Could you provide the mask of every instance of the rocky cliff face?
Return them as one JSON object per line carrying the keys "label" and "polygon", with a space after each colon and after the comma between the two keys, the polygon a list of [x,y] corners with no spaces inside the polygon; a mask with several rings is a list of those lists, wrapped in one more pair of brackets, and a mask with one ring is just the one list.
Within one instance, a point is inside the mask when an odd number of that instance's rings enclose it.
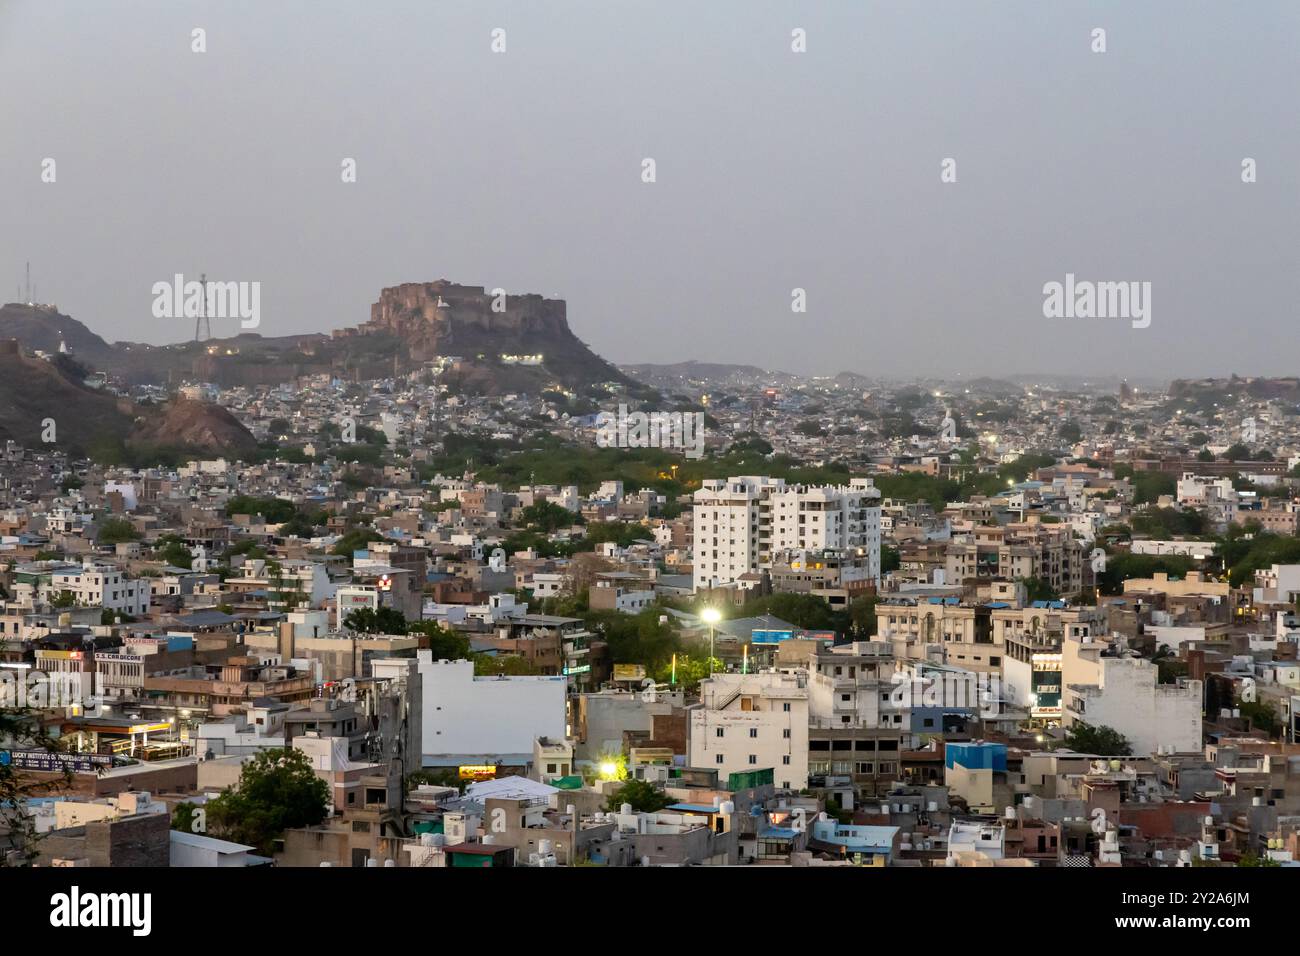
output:
{"label": "rocky cliff face", "polygon": [[177,399],[164,406],[159,414],[140,418],[127,443],[169,448],[201,449],[235,456],[250,453],[256,449],[256,441],[248,430],[226,409],[219,406],[186,399]]}
{"label": "rocky cliff face", "polygon": [[438,357],[456,356],[464,360],[459,371],[465,386],[479,392],[539,392],[557,382],[573,389],[607,381],[640,388],[578,339],[568,325],[565,301],[534,294],[495,296],[485,287],[459,285],[444,279],[383,289],[366,323],[325,336],[319,333],[271,337],[248,333],[229,338],[161,346],[126,342],[106,343],[82,324],[51,309],[11,306],[0,309],[0,338],[14,336],[25,348],[54,352],[65,339],[77,360],[131,384],[172,384],[188,379],[228,385],[270,385],[325,371],[355,381],[395,375]]}
{"label": "rocky cliff face", "polygon": [[606,381],[627,382],[622,373],[593,352],[574,335],[567,322],[565,301],[532,294],[495,295],[484,287],[458,285],[444,279],[432,282],[410,283],[383,289],[377,302],[372,305],[370,320],[350,333],[356,335],[392,336],[402,342],[412,362],[423,362],[439,356],[456,356],[472,361],[500,363],[504,356],[541,356],[537,369],[569,385]]}
{"label": "rocky cliff face", "polygon": [[482,287],[457,285],[446,280],[426,283],[409,283],[382,290],[379,301],[372,305],[370,321],[359,329],[362,333],[385,332],[401,338],[413,348],[413,357],[421,361],[440,355],[453,354],[458,346],[489,344],[503,348],[511,344],[565,345],[577,341],[567,325],[565,301],[532,294],[494,296]]}

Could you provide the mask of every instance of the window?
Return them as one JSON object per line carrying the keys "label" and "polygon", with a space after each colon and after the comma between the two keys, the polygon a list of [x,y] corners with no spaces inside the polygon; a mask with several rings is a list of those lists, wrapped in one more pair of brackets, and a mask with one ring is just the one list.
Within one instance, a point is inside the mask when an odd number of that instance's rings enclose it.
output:
{"label": "window", "polygon": [[788,702],[784,702],[782,706],[784,712],[791,712],[791,704]]}
{"label": "window", "polygon": [[720,753],[716,755],[715,763],[720,764],[724,763],[724,755]]}
{"label": "window", "polygon": [[791,739],[791,729],[787,728],[783,730],[783,739]]}
{"label": "window", "polygon": [[724,738],[724,728],[720,727],[715,730],[715,736],[718,738]]}
{"label": "window", "polygon": [[791,762],[791,756],[787,754],[782,756],[782,764],[788,766]]}
{"label": "window", "polygon": [[748,763],[751,765],[757,765],[757,756],[752,754],[748,756]]}
{"label": "window", "polygon": [[758,738],[758,732],[757,728],[749,728],[749,738]]}

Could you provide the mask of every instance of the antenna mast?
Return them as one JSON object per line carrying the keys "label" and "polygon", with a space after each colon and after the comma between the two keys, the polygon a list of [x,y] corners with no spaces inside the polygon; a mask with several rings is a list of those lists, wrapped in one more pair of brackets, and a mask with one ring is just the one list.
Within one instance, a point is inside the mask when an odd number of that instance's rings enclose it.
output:
{"label": "antenna mast", "polygon": [[206,277],[206,273],[202,273],[200,279],[203,297],[200,315],[196,317],[196,323],[194,341],[199,342],[212,338],[207,306],[208,292]]}

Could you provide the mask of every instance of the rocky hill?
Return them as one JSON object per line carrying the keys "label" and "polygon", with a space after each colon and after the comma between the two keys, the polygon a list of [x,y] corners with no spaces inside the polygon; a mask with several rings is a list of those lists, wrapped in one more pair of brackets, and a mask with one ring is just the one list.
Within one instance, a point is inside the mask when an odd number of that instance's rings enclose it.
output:
{"label": "rocky hill", "polygon": [[1171,398],[1193,398],[1212,399],[1226,403],[1234,396],[1239,398],[1244,396],[1258,400],[1300,401],[1300,377],[1241,377],[1233,374],[1230,378],[1209,378],[1190,380],[1175,380],[1169,385],[1168,393]]}
{"label": "rocky hill", "polygon": [[444,279],[432,282],[410,283],[383,289],[377,302],[372,305],[370,320],[359,327],[335,333],[335,341],[345,343],[370,337],[398,339],[412,362],[419,363],[439,357],[457,357],[482,370],[500,369],[503,379],[533,378],[540,387],[553,380],[571,387],[603,382],[631,383],[623,373],[590,350],[568,327],[565,301],[532,294],[495,296],[483,287],[459,285]]}
{"label": "rocky hill", "polygon": [[95,365],[115,351],[111,345],[76,319],[58,312],[54,306],[11,303],[0,306],[0,339],[15,338],[29,351],[58,352],[62,341],[75,353]]}
{"label": "rocky hill", "polygon": [[62,355],[44,359],[25,353],[15,339],[0,340],[0,441],[13,440],[31,447],[56,447],[76,456],[109,457],[160,449],[237,457],[256,450],[256,440],[231,414],[222,408],[182,399],[158,406],[142,405],[84,384],[86,367]]}
{"label": "rocky hill", "polygon": [[327,335],[319,333],[273,337],[250,333],[222,339],[164,345],[124,342],[107,343],[81,323],[47,306],[10,305],[0,308],[0,339],[14,337],[27,349],[55,353],[64,341],[78,360],[130,384],[170,384],[198,380],[226,386],[273,384],[324,371],[352,381],[380,378],[411,370],[441,356],[461,359],[449,377],[460,389],[481,393],[522,392],[537,393],[557,383],[575,390],[612,382],[637,390],[640,386],[588,348],[568,327],[565,301],[533,294],[507,295],[501,301],[483,288],[441,281],[407,284],[383,289],[366,323]]}

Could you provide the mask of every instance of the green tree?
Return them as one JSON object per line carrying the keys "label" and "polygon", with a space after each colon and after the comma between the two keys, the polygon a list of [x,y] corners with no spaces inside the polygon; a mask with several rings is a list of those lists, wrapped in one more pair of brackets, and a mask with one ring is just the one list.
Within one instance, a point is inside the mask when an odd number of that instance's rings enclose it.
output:
{"label": "green tree", "polygon": [[474,663],[474,672],[476,676],[529,676],[538,674],[538,669],[524,657],[516,654],[498,654],[476,653],[471,656]]}
{"label": "green tree", "polygon": [[407,634],[423,636],[428,639],[428,645],[434,660],[455,660],[470,659],[470,644],[467,636],[435,621],[408,622]]}
{"label": "green tree", "polygon": [[825,599],[815,595],[789,592],[777,592],[746,603],[738,616],[743,617],[759,616],[765,614],[771,615],[808,630],[825,630],[846,631],[852,625],[847,612],[836,612]]}
{"label": "green tree", "polygon": [[141,536],[132,523],[124,518],[108,518],[99,525],[96,541],[100,546],[113,545],[138,540]]}
{"label": "green tree", "polygon": [[611,610],[589,612],[583,616],[587,626],[602,635],[607,642],[613,663],[644,664],[648,672],[659,669],[671,660],[672,654],[682,648],[674,625],[660,621],[663,609],[651,606],[633,615]]}
{"label": "green tree", "polygon": [[[8,866],[31,866],[38,856],[40,840],[45,836],[38,831],[35,817],[29,813],[28,803],[31,799],[47,797],[72,785],[72,775],[69,769],[42,779],[37,779],[13,766],[12,760],[0,761],[0,868]],[[24,749],[59,753],[66,750],[60,743],[45,735],[38,711],[25,708],[0,708],[0,743],[6,753]]]}
{"label": "green tree", "polygon": [[1237,864],[1238,867],[1281,867],[1279,862],[1266,856],[1262,856],[1254,851],[1248,850],[1239,857]]}
{"label": "green tree", "polygon": [[1237,706],[1243,716],[1249,720],[1251,726],[1264,731],[1271,737],[1277,736],[1281,729],[1282,725],[1276,711],[1271,704],[1260,701],[1254,702],[1239,702]]}
{"label": "green tree", "polygon": [[211,835],[256,847],[260,852],[270,855],[273,841],[287,829],[316,825],[324,820],[328,810],[329,790],[326,784],[315,772],[308,757],[300,751],[292,749],[277,749],[260,752],[244,765],[238,785],[227,789],[207,804],[207,826]]}
{"label": "green tree", "polygon": [[195,833],[195,811],[199,808],[195,804],[188,802],[181,802],[176,805],[172,815],[171,829],[186,833]]}
{"label": "green tree", "polygon": [[855,634],[859,636],[871,637],[876,635],[878,627],[876,609],[881,597],[875,594],[863,594],[854,599],[850,605],[849,612]]}
{"label": "green tree", "polygon": [[371,541],[382,540],[382,535],[368,527],[353,527],[343,534],[331,549],[332,554],[350,558],[354,551],[362,549]]}
{"label": "green tree", "polygon": [[298,511],[294,503],[285,499],[266,497],[261,498],[243,495],[236,495],[227,500],[225,511],[228,516],[243,514],[254,516],[260,514],[267,523],[278,524],[292,519]]}
{"label": "green tree", "polygon": [[176,567],[191,568],[193,558],[189,549],[177,535],[166,535],[159,539],[155,546],[155,553],[158,558],[168,564]]}
{"label": "green tree", "polygon": [[624,804],[630,804],[634,812],[657,812],[670,804],[670,799],[660,790],[648,781],[629,779],[610,793],[606,805],[606,811],[618,812]]}
{"label": "green tree", "polygon": [[1027,601],[1054,601],[1060,599],[1060,595],[1045,581],[1037,577],[1025,577],[1018,580],[1025,585],[1027,593]]}
{"label": "green tree", "polygon": [[1076,722],[1066,731],[1065,744],[1069,749],[1079,753],[1111,757],[1132,755],[1131,742],[1112,728],[1105,726],[1093,726],[1083,722]]}
{"label": "green tree", "polygon": [[408,633],[408,624],[401,611],[388,607],[381,607],[377,609],[367,608],[359,608],[349,613],[344,620],[344,627],[360,633],[397,635]]}
{"label": "green tree", "polygon": [[673,683],[687,693],[693,693],[697,691],[701,681],[712,672],[723,671],[723,662],[717,658],[710,658],[706,655],[698,658],[687,654],[678,654],[676,658],[674,679],[674,666],[671,660],[652,675],[658,683]]}
{"label": "green tree", "polygon": [[580,522],[581,518],[573,512],[559,505],[549,501],[543,501],[524,508],[521,515],[521,526],[545,533],[550,533]]}

